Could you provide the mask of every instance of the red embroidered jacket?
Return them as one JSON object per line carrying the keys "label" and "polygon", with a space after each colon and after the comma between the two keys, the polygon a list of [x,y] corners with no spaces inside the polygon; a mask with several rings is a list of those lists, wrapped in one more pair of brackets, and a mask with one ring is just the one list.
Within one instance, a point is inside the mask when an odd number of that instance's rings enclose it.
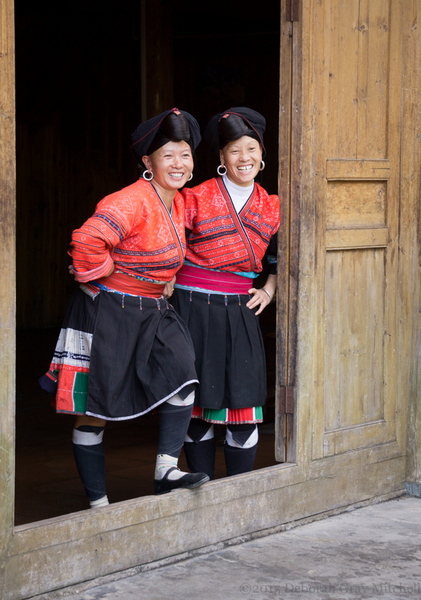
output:
{"label": "red embroidered jacket", "polygon": [[107,275],[114,261],[116,271],[144,280],[161,283],[170,281],[182,265],[185,246],[184,213],[184,201],[180,193],[176,192],[173,204],[171,217],[163,202],[151,184],[141,179],[133,184],[104,198],[97,206],[94,215],[87,220],[81,228],[73,231],[70,253],[72,257],[76,280],[83,282],[93,281]]}
{"label": "red embroidered jacket", "polygon": [[186,259],[199,266],[229,271],[262,272],[262,261],[271,239],[277,233],[280,223],[280,211],[279,200],[276,195],[270,195],[258,184],[254,184],[254,191],[238,215],[221,177],[206,181],[193,189],[184,188],[182,192],[185,201],[186,227],[192,231],[187,240]]}

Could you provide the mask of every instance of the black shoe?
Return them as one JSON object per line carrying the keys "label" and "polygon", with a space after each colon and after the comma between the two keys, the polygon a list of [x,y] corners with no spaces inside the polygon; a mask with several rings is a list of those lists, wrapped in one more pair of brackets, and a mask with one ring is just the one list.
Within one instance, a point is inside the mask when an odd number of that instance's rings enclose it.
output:
{"label": "black shoe", "polygon": [[187,473],[178,479],[176,480],[168,480],[168,474],[174,470],[180,470],[176,467],[171,467],[166,473],[162,479],[158,480],[154,479],[154,490],[156,495],[167,493],[175,489],[180,489],[185,488],[192,489],[200,486],[209,480],[209,476],[204,473]]}

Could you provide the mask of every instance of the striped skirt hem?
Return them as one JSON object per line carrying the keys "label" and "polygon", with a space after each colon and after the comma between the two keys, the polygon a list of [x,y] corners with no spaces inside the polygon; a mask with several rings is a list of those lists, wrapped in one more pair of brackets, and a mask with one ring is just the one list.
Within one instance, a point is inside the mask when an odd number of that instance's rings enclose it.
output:
{"label": "striped skirt hem", "polygon": [[223,408],[225,409],[213,409],[194,406],[193,411],[192,418],[199,418],[207,422],[215,424],[255,424],[263,422],[263,411],[262,406],[236,409]]}

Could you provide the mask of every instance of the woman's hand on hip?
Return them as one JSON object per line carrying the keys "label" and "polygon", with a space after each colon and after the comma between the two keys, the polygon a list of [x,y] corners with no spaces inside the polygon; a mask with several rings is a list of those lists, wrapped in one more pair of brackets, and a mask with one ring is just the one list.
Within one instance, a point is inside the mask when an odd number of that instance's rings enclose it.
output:
{"label": "woman's hand on hip", "polygon": [[176,281],[176,277],[174,276],[172,280],[165,285],[163,292],[163,296],[166,298],[170,298],[172,295],[174,290],[174,286]]}
{"label": "woman's hand on hip", "polygon": [[270,303],[272,298],[268,291],[264,288],[259,289],[255,288],[248,289],[248,293],[252,296],[246,305],[251,310],[259,307],[255,314],[257,315],[261,314],[265,307]]}
{"label": "woman's hand on hip", "polygon": [[252,296],[246,305],[250,309],[254,309],[259,307],[255,314],[259,315],[264,309],[272,300],[275,294],[277,281],[277,278],[275,274],[270,274],[267,279],[265,284],[263,288],[258,289],[256,288],[252,288],[247,291]]}

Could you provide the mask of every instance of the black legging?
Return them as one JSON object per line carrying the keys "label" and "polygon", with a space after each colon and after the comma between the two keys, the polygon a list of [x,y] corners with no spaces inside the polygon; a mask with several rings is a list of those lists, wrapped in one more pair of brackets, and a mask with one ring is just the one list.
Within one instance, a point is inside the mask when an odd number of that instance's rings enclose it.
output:
{"label": "black legging", "polygon": [[[106,495],[105,470],[105,458],[104,445],[102,441],[98,444],[92,445],[73,444],[73,449],[76,465],[87,496],[90,501],[98,500]],[[167,454],[178,459],[181,452],[191,417],[193,406],[176,406],[163,402],[159,409],[159,429],[158,454]],[[83,425],[77,428],[79,431],[93,433],[99,435],[105,428]]]}

